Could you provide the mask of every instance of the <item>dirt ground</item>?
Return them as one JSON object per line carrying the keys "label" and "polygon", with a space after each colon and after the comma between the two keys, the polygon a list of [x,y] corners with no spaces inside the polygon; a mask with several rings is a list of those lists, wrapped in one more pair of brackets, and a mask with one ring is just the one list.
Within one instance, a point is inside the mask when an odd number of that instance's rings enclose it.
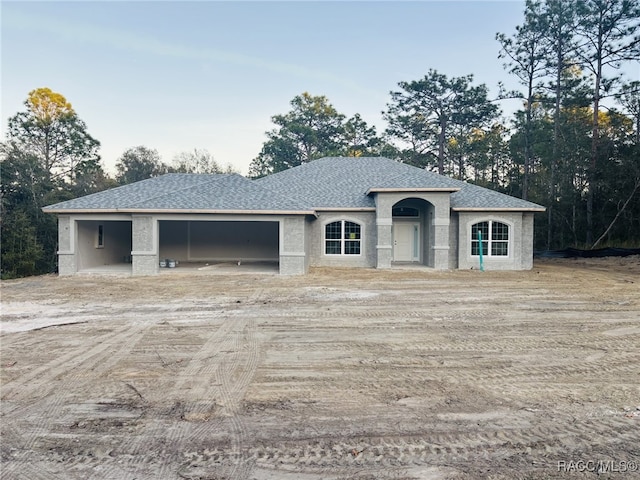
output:
{"label": "dirt ground", "polygon": [[639,478],[640,453],[640,256],[623,258],[537,261],[530,272],[435,271],[427,269],[379,270],[314,269],[307,277],[181,273],[143,278],[85,276],[60,278],[49,276],[2,282],[1,379],[1,478],[39,480],[72,479],[236,479],[275,480]]}

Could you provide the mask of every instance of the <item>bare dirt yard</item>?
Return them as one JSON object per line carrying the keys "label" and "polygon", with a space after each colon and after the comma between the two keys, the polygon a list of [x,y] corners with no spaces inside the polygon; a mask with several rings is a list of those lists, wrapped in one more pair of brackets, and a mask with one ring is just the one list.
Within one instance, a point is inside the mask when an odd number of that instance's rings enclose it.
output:
{"label": "bare dirt yard", "polygon": [[538,261],[530,272],[433,271],[428,269],[378,270],[315,269],[302,278],[249,273],[241,275],[173,272],[148,278],[83,276],[61,278],[49,276],[2,282],[1,379],[1,478],[37,480],[74,479],[236,479],[275,480],[639,478],[640,448],[640,258]]}

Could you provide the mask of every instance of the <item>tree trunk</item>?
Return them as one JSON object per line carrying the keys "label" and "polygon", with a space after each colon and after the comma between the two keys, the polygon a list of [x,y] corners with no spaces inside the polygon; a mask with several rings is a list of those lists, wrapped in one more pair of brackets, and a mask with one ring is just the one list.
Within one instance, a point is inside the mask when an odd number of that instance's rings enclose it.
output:
{"label": "tree trunk", "polygon": [[533,76],[529,75],[526,113],[526,119],[524,144],[524,173],[522,191],[522,199],[528,200],[529,181],[531,160],[531,132],[532,114],[533,92]]}
{"label": "tree trunk", "polygon": [[444,157],[445,153],[446,131],[446,120],[443,115],[440,119],[440,129],[438,137],[438,172],[440,175],[444,175]]}
{"label": "tree trunk", "polygon": [[640,178],[637,178],[633,189],[630,195],[625,202],[620,210],[619,210],[610,224],[603,234],[591,245],[590,249],[594,249],[605,237],[609,232],[614,225],[633,197],[640,186]]}
{"label": "tree trunk", "polygon": [[602,44],[603,40],[602,36],[601,27],[600,28],[598,39],[597,62],[594,91],[593,104],[593,119],[591,149],[591,155],[588,173],[588,180],[589,182],[587,196],[587,216],[586,245],[592,244],[594,227],[593,222],[593,213],[594,193],[595,187],[599,137],[599,112],[600,86],[602,75]]}

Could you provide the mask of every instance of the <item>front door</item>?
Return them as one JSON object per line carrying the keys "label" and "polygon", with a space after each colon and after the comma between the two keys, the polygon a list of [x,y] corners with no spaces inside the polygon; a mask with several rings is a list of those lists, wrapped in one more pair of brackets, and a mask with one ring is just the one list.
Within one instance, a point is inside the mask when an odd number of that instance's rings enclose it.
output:
{"label": "front door", "polygon": [[419,251],[418,247],[419,243],[419,224],[415,223],[393,223],[393,260],[397,262],[404,262],[419,261]]}

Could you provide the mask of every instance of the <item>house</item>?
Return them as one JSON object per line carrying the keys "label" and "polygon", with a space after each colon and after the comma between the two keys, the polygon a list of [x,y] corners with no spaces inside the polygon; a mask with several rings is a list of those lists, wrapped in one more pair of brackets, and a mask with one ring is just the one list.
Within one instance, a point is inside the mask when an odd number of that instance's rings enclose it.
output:
{"label": "house", "polygon": [[532,268],[534,212],[545,211],[539,205],[388,159],[376,157],[356,158],[332,157],[321,159],[256,180],[250,180],[236,174],[169,174],[48,206],[42,210],[58,215],[59,235],[59,274],[70,275],[99,266],[128,264],[133,276],[158,274],[160,259],[170,258],[182,263],[233,261],[267,261],[277,263],[280,274],[304,274],[310,266],[372,267],[384,269],[396,264],[413,263],[439,269],[469,269],[479,267],[481,234],[485,269],[523,270]]}

